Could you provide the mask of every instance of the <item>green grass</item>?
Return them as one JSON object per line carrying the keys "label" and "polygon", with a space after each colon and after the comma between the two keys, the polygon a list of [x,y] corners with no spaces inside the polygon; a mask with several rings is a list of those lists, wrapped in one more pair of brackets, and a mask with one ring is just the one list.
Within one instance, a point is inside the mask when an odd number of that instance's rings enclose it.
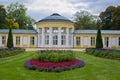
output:
{"label": "green grass", "polygon": [[37,71],[29,70],[25,68],[24,67],[24,62],[32,57],[32,54],[33,56],[35,52],[27,52],[23,54],[21,54],[14,56],[9,57],[0,59],[0,80],[120,80],[120,61],[115,60],[105,59],[97,57],[92,56],[87,54],[84,54],[84,52],[75,52],[75,53],[77,57],[78,58],[85,61],[85,66],[82,68],[78,68],[73,70],[61,72],[60,73],[50,72],[41,72]]}

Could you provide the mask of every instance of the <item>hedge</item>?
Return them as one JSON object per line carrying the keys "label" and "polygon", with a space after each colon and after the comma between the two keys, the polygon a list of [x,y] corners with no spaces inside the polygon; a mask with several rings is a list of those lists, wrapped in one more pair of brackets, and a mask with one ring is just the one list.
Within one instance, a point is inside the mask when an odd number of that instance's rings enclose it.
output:
{"label": "hedge", "polygon": [[109,49],[97,48],[86,48],[86,53],[89,54],[96,56],[102,57],[105,58],[116,59],[120,60],[120,50]]}
{"label": "hedge", "polygon": [[25,51],[25,49],[21,48],[0,48],[0,58],[6,57],[14,55],[21,53]]}

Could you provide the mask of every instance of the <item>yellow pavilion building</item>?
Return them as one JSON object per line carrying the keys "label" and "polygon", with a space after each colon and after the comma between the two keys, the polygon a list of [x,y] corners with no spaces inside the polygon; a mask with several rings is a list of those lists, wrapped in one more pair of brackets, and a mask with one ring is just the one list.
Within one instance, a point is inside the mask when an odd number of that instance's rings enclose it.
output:
{"label": "yellow pavilion building", "polygon": [[[36,25],[36,30],[17,30],[13,29],[12,31],[13,33],[13,37],[14,47],[23,47],[27,48],[31,47],[48,48],[84,48],[93,47],[94,49],[96,42],[96,38],[97,30],[74,30],[74,23],[70,20],[65,17],[60,15],[56,13],[55,13],[51,15],[46,17],[35,23]],[[102,33],[103,47],[106,48],[120,48],[120,30],[102,30],[101,33]],[[0,29],[0,47],[6,47],[7,40],[8,36],[8,29]]]}

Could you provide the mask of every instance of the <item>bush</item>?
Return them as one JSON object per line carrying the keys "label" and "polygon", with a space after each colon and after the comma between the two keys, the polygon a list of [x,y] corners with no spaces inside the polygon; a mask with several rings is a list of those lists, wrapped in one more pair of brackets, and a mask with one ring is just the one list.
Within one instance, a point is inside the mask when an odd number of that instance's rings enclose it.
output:
{"label": "bush", "polygon": [[99,48],[87,48],[86,51],[87,54],[89,54],[101,57],[113,59],[119,59],[120,61],[120,50],[107,49]]}
{"label": "bush", "polygon": [[35,59],[36,59],[40,61],[49,62],[60,62],[67,61],[75,59],[75,56],[73,52],[71,51],[39,51],[38,54],[37,54],[32,58]]}
{"label": "bush", "polygon": [[21,53],[25,51],[25,49],[21,48],[1,48],[0,51],[0,58],[10,56],[15,55]]}

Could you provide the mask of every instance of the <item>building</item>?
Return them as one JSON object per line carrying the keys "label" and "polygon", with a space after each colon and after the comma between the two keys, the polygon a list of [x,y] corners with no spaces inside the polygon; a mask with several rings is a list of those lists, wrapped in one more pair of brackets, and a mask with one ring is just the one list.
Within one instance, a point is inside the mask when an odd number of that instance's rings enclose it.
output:
{"label": "building", "polygon": [[[65,17],[60,15],[56,13],[53,14],[45,18],[40,20],[41,21],[36,22],[36,30],[14,30],[13,28],[13,35],[14,47],[32,47],[49,48],[82,48],[95,47],[96,39],[97,30],[74,30],[74,23],[70,20]],[[102,30],[101,33],[102,33],[103,47],[106,48],[120,48],[120,30]],[[6,29],[1,29],[0,32],[0,47],[6,47],[8,35],[8,30]]]}

